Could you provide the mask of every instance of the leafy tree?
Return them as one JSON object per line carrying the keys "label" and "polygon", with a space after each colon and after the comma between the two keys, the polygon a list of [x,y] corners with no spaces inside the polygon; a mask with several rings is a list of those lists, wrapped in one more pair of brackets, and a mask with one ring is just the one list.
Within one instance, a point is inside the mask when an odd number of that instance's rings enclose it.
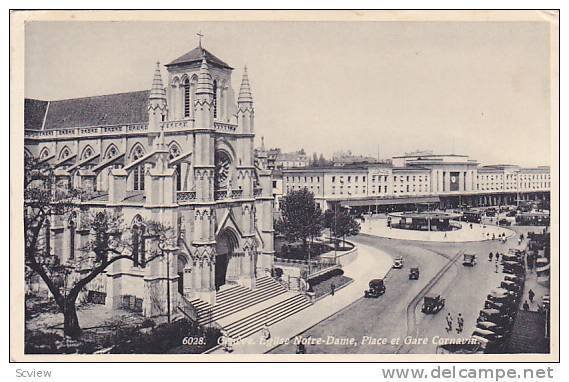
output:
{"label": "leafy tree", "polygon": [[344,243],[346,236],[356,236],[360,231],[360,225],[355,219],[346,209],[340,208],[335,211],[330,209],[325,211],[323,215],[323,227],[330,229],[331,235],[336,238],[341,237]]}
{"label": "leafy tree", "polygon": [[281,219],[276,221],[275,228],[277,234],[283,235],[289,242],[302,241],[302,245],[304,250],[308,249],[308,257],[310,257],[310,249],[308,245],[315,237],[320,236],[322,230],[321,211],[319,207],[315,202],[313,193],[305,189],[293,191],[282,198],[280,205]]}
{"label": "leafy tree", "polygon": [[[83,288],[105,270],[111,264],[121,259],[130,259],[137,262],[133,255],[131,237],[123,225],[120,215],[104,210],[98,213],[83,211],[83,226],[91,228],[91,235],[85,246],[79,249],[78,257],[65,263],[61,263],[58,256],[53,256],[46,250],[45,231],[52,220],[65,218],[70,214],[81,212],[80,204],[81,192],[71,188],[69,184],[57,183],[52,166],[32,158],[26,158],[24,172],[24,209],[25,257],[26,273],[39,275],[47,286],[64,317],[64,334],[76,339],[81,333],[76,310],[76,301]],[[147,237],[159,237],[168,238],[169,229],[158,223],[150,222],[140,222],[148,227]],[[162,255],[157,246],[148,252],[147,263]]]}
{"label": "leafy tree", "polygon": [[311,164],[311,165],[315,167],[319,166],[320,163],[319,162],[318,157],[316,152],[314,152],[312,157]]}

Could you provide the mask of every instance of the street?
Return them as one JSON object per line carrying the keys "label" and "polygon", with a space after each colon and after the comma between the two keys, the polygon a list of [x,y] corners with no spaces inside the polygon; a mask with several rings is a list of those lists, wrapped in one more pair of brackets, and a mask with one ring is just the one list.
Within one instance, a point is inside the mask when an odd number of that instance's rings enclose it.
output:
{"label": "street", "polygon": [[[505,252],[518,245],[516,237],[512,237],[505,243],[490,241],[463,243],[446,243],[407,241],[383,238],[360,234],[353,241],[388,253],[393,257],[404,256],[404,269],[392,269],[385,279],[386,294],[376,299],[359,299],[341,311],[306,331],[302,336],[313,339],[306,349],[307,353],[354,353],[367,354],[390,353],[436,353],[437,343],[458,338],[469,338],[476,324],[476,319],[489,291],[498,286],[503,278],[500,268],[497,274],[495,262],[488,262],[488,252]],[[425,294],[440,294],[446,301],[445,307],[437,314],[425,315],[420,310]],[[464,251],[478,254],[478,264],[473,267],[462,266],[462,255]],[[289,344],[273,349],[272,353],[295,353],[295,345]],[[408,280],[409,267],[419,266],[421,272],[419,280]],[[456,333],[456,318],[459,312],[464,318],[464,329],[462,333]],[[445,317],[449,312],[453,318],[453,331],[447,334]],[[355,344],[348,341],[332,341],[332,338],[355,338]],[[313,344],[316,339],[322,339],[321,344]],[[326,343],[327,338],[334,344]]]}

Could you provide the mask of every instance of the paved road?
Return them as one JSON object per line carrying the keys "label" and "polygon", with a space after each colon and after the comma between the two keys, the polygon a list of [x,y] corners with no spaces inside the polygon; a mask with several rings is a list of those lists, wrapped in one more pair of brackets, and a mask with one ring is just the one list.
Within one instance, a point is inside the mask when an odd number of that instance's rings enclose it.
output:
{"label": "paved road", "polygon": [[[498,286],[503,277],[503,273],[495,273],[495,263],[487,262],[488,252],[507,252],[508,248],[517,246],[517,238],[512,238],[505,244],[495,241],[467,243],[439,243],[395,240],[363,235],[359,235],[354,241],[386,252],[393,256],[403,256],[406,264],[402,270],[391,270],[385,281],[387,291],[385,295],[377,299],[360,299],[328,319],[321,322],[304,333],[303,337],[309,337],[314,341],[321,339],[324,343],[307,345],[307,353],[352,353],[367,354],[390,353],[435,353],[437,336],[443,339],[448,338],[467,337],[472,333],[478,313],[482,306],[486,296],[491,289]],[[429,283],[444,267],[445,269],[428,292],[440,294],[446,299],[446,307],[436,315],[425,315],[419,311],[422,302],[415,298],[426,286],[429,290]],[[465,321],[465,330],[460,335],[455,332],[447,333],[445,317],[449,311],[456,321],[456,315],[461,312]],[[479,261],[477,266],[471,268],[462,266],[462,259],[449,264],[459,251],[475,252],[479,254]],[[422,276],[416,281],[408,280],[408,271],[411,266],[420,266]],[[286,345],[274,349],[271,353],[295,353],[294,345]],[[406,336],[422,343],[403,344]],[[350,338],[355,338],[355,344],[345,343],[337,343]],[[333,339],[340,340],[332,344],[325,342]],[[391,342],[400,337],[400,343]],[[370,343],[374,339],[380,344]]]}

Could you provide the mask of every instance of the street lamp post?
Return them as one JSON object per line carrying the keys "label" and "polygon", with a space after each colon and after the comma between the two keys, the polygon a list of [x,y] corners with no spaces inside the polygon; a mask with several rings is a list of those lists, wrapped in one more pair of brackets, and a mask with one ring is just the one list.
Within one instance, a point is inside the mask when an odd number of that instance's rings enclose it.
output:
{"label": "street lamp post", "polygon": [[164,255],[166,259],[167,269],[167,298],[167,315],[168,323],[172,322],[171,321],[171,304],[170,271],[170,258],[169,254],[177,250],[177,248],[172,246],[166,246],[166,240],[164,237],[160,237],[158,245],[163,257]]}

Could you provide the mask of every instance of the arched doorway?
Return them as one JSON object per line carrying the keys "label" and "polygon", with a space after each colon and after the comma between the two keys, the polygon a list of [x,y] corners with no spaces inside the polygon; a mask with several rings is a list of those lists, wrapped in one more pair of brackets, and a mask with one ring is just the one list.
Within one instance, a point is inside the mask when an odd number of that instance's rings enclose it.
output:
{"label": "arched doorway", "polygon": [[215,273],[215,286],[216,290],[226,283],[227,270],[230,258],[238,246],[238,240],[235,234],[231,230],[227,229],[219,234],[216,240],[216,250]]}

